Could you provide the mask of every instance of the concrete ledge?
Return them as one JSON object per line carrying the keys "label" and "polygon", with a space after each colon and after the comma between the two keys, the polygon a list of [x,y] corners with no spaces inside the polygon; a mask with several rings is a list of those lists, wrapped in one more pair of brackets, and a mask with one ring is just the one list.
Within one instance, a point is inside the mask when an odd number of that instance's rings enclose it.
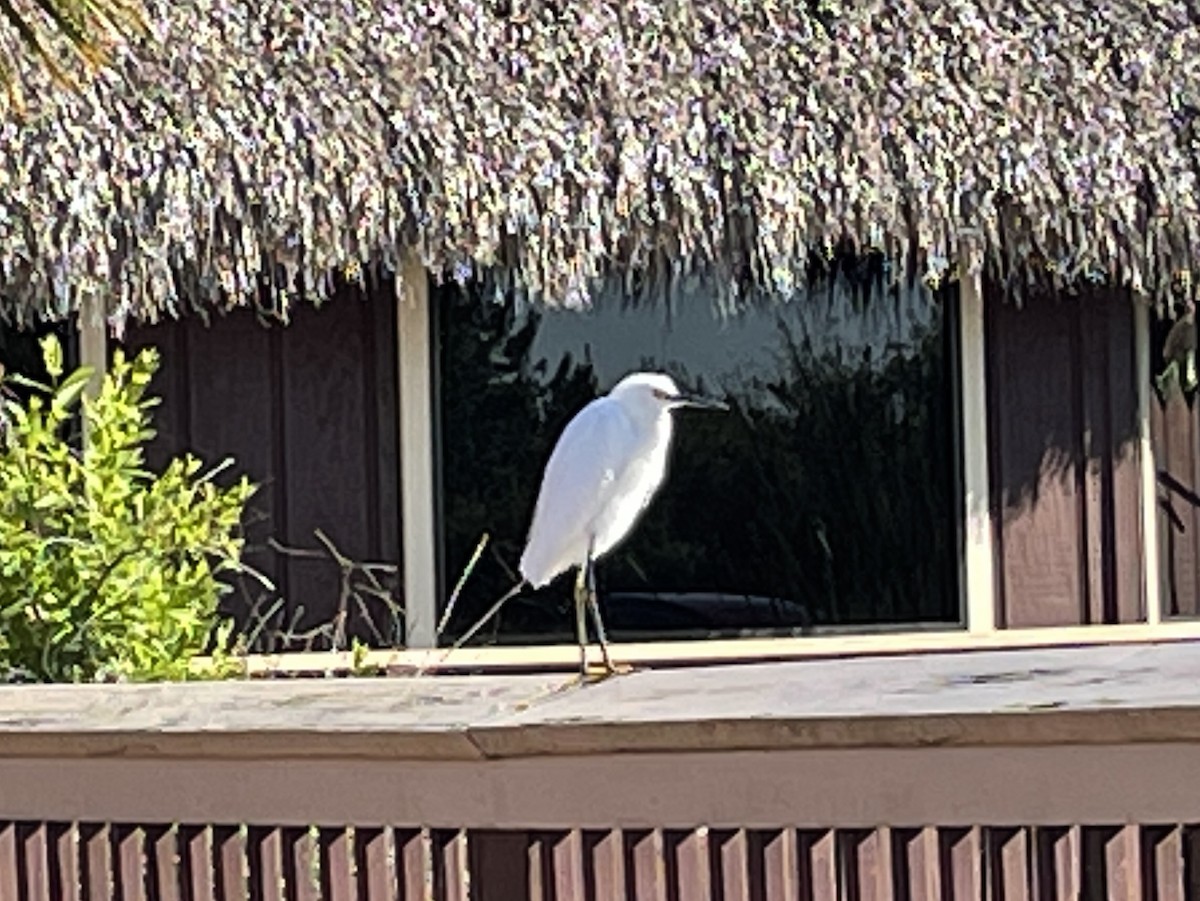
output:
{"label": "concrete ledge", "polygon": [[407,678],[252,681],[159,685],[15,686],[0,688],[0,758],[243,759],[305,759],[471,761],[542,756],[765,750],[1200,743],[1200,650],[1189,642],[1159,645],[1021,650],[717,666],[640,672],[581,688],[562,676],[495,675]]}

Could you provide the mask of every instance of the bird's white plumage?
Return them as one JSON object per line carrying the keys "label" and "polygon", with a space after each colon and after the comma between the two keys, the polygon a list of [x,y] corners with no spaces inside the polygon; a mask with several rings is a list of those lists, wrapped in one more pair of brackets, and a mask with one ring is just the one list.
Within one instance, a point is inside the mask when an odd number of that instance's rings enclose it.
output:
{"label": "bird's white plumage", "polygon": [[547,462],[520,568],[523,579],[538,588],[569,568],[585,564],[590,546],[593,560],[609,552],[631,529],[665,479],[672,432],[671,401],[678,393],[674,382],[665,375],[640,373],[625,378],[610,393],[589,403],[568,423]]}

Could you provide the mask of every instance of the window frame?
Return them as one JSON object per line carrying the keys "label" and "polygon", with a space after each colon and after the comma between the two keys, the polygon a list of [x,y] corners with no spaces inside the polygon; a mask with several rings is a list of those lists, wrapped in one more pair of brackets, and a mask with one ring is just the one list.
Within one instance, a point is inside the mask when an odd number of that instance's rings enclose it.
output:
{"label": "window frame", "polygon": [[[961,450],[960,545],[960,616],[957,622],[873,626],[868,629],[837,630],[809,636],[760,638],[682,639],[618,643],[622,658],[635,663],[770,656],[775,648],[806,648],[830,642],[843,647],[902,647],[915,635],[937,644],[949,637],[956,643],[965,635],[990,635],[996,631],[992,537],[987,458],[987,418],[981,271],[966,248],[960,261],[961,272],[972,274],[960,282],[957,326],[959,402],[957,439]],[[430,626],[437,621],[437,565],[435,536],[439,527],[437,500],[431,487],[436,485],[436,392],[429,282],[423,267],[406,264],[402,283],[397,283],[398,303],[409,311],[401,315],[398,355],[401,383],[400,452],[425,473],[424,485],[413,468],[406,470],[413,480],[401,479],[401,490],[413,501],[405,500],[402,533],[413,536],[403,549],[406,606],[412,623],[406,641],[409,649],[437,649],[437,638]],[[575,645],[513,645],[504,650],[515,650],[533,666],[540,662],[550,665],[577,659]],[[508,661],[512,653],[496,654],[500,649],[464,648],[452,653],[454,657],[481,663],[487,657]]]}
{"label": "window frame", "polygon": [[[1150,424],[1150,389],[1149,308],[1147,302],[1132,297],[1140,461],[1140,535],[1144,559],[1142,592],[1146,621],[1137,623],[1003,629],[998,626],[995,584],[996,551],[991,511],[982,257],[974,242],[963,239],[959,259],[959,437],[962,467],[960,584],[962,617],[958,623],[872,627],[871,631],[841,631],[805,636],[664,640],[614,644],[614,659],[634,665],[675,665],[866,654],[882,654],[1200,639],[1200,620],[1171,621],[1163,618],[1160,603],[1155,464]],[[432,664],[453,669],[553,669],[577,665],[578,651],[574,644],[467,647],[451,652],[437,646],[438,592],[436,462],[436,380],[428,274],[417,253],[408,252],[396,277],[399,481],[402,519],[400,534],[406,616],[406,648],[371,651],[369,663],[389,669],[424,669]],[[108,337],[102,317],[87,309],[79,318],[81,361],[104,370]],[[251,663],[250,668],[301,672],[312,668],[329,669],[330,653],[286,654]]]}

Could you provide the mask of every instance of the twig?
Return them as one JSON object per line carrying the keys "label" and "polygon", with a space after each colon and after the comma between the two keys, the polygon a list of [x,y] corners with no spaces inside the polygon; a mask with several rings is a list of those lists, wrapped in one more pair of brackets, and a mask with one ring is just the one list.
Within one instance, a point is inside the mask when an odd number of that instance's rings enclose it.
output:
{"label": "twig", "polygon": [[[520,592],[528,583],[523,578],[502,596],[449,648],[444,652],[434,667],[440,667],[449,656],[453,652],[461,647],[481,629],[501,608],[505,603]],[[415,675],[420,677],[428,668],[424,666],[420,666]]]}
{"label": "twig", "polygon": [[493,544],[492,552],[493,557],[501,567],[510,580],[517,581],[522,577],[517,575],[504,559],[501,555],[499,549]]}
{"label": "twig", "polygon": [[435,635],[440,638],[448,623],[459,598],[462,589],[467,579],[477,564],[489,540],[489,534],[484,532],[465,568],[462,572],[452,592],[442,617],[438,624]]}

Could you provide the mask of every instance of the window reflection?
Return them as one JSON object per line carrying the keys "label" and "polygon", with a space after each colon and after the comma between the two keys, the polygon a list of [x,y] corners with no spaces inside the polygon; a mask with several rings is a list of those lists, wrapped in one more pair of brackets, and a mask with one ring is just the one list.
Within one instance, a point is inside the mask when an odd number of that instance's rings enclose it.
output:
{"label": "window reflection", "polygon": [[[596,575],[606,623],[615,640],[790,634],[840,627],[958,622],[959,498],[954,308],[952,294],[851,284],[841,278],[787,304],[755,307],[723,320],[700,286],[680,292],[676,303],[630,303],[616,290],[602,294],[589,312],[531,310],[510,300],[498,303],[479,284],[434,291],[440,366],[439,383],[443,598],[458,578],[484,531],[492,543],[469,578],[443,641],[463,632],[513,582],[543,467],[561,429],[575,412],[631,370],[667,371],[685,386],[724,397],[733,407],[728,414],[678,412],[668,481],[628,540],[599,562]],[[571,576],[564,576],[540,592],[525,591],[474,642],[572,641]]]}

